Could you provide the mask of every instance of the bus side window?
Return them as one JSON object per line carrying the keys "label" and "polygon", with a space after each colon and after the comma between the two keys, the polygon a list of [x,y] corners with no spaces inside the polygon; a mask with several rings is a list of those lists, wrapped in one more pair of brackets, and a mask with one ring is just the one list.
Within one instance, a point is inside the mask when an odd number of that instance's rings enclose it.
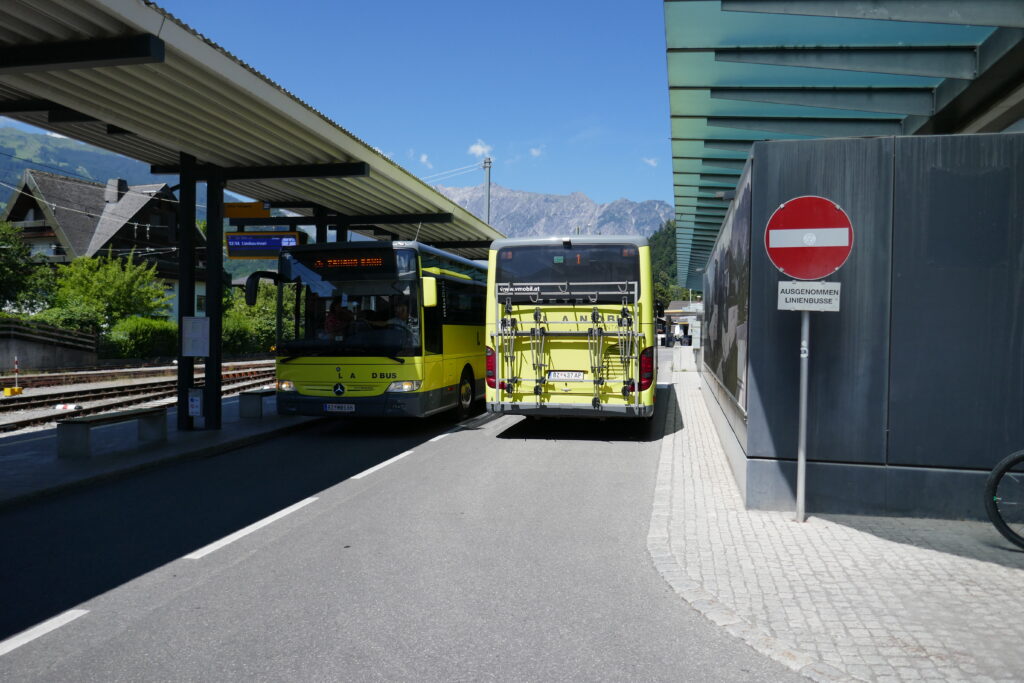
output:
{"label": "bus side window", "polygon": [[439,278],[437,282],[438,292],[438,305],[430,308],[423,308],[423,341],[425,354],[438,354],[443,353],[443,341],[442,324],[445,296],[445,281]]}
{"label": "bus side window", "polygon": [[474,325],[483,324],[485,315],[485,289],[477,285],[461,281],[445,281],[445,304],[444,308],[445,322],[449,324]]}

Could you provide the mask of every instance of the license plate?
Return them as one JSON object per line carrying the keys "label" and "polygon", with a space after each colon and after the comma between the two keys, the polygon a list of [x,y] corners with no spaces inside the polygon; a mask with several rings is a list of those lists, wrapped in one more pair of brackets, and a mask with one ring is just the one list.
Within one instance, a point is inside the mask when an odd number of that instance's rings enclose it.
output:
{"label": "license plate", "polygon": [[350,413],[355,411],[355,404],[331,403],[326,403],[324,407],[325,412],[344,413]]}
{"label": "license plate", "polygon": [[550,381],[584,381],[584,371],[549,371],[547,378]]}

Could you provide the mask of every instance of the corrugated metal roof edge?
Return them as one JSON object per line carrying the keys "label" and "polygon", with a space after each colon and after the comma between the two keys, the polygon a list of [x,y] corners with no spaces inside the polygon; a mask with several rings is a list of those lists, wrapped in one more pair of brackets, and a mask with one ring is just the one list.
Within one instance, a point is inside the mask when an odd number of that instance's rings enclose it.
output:
{"label": "corrugated metal roof edge", "polygon": [[503,235],[483,220],[460,205],[446,197],[424,181],[328,117],[324,114],[247,63],[240,59],[151,0],[141,0],[145,5],[171,21],[225,57],[274,88],[360,145],[369,153],[400,171],[410,179],[418,183],[431,194],[435,195],[447,204],[458,208],[498,235]]}

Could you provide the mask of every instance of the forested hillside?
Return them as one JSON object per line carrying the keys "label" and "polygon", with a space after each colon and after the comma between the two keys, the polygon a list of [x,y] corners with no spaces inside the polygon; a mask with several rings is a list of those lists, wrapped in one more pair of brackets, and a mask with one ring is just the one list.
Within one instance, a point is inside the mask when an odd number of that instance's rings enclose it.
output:
{"label": "forested hillside", "polygon": [[666,221],[661,228],[649,237],[653,275],[655,284],[655,295],[658,302],[667,305],[672,301],[688,298],[690,294],[688,290],[676,284],[676,250],[675,227],[674,221]]}

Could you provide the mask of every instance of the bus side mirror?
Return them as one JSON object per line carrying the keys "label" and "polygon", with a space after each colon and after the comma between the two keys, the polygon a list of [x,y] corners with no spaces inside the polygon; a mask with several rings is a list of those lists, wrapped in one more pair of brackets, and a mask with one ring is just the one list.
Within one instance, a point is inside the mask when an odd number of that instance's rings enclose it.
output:
{"label": "bus side mirror", "polygon": [[422,278],[423,290],[423,304],[424,308],[431,308],[437,306],[437,281],[435,277],[425,276]]}
{"label": "bus side mirror", "polygon": [[255,306],[257,299],[259,280],[265,278],[276,282],[280,279],[278,273],[271,271],[257,271],[248,276],[245,283],[245,302],[247,306]]}

